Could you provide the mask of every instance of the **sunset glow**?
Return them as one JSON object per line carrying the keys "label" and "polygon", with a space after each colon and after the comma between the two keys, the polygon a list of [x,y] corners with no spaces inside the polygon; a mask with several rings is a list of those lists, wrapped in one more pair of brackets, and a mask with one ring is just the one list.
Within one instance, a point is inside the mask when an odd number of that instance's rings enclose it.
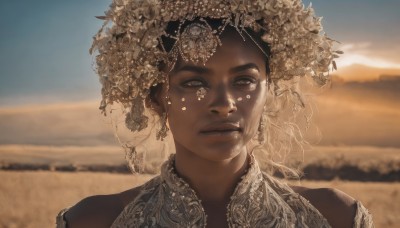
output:
{"label": "sunset glow", "polygon": [[344,54],[340,56],[340,58],[336,60],[337,64],[339,68],[346,67],[357,64],[377,68],[383,68],[400,69],[400,62],[396,62],[392,60],[384,59],[386,58],[376,57],[374,54],[374,49],[371,43],[367,42],[361,42],[359,43],[354,43],[344,44],[340,46],[340,50],[344,51]]}
{"label": "sunset glow", "polygon": [[345,53],[342,57],[337,60],[337,63],[339,67],[345,67],[356,64],[366,65],[366,66],[378,68],[396,68],[400,69],[400,63],[395,63],[387,60],[365,56],[360,54]]}
{"label": "sunset glow", "polygon": [[358,43],[349,43],[340,45],[338,49],[344,52],[336,61],[338,69],[339,70],[334,73],[340,76],[346,81],[363,81],[376,80],[382,75],[400,75],[400,60],[386,57],[382,56],[382,52],[379,53],[380,55],[377,54],[376,47],[372,43],[368,42],[360,42]]}

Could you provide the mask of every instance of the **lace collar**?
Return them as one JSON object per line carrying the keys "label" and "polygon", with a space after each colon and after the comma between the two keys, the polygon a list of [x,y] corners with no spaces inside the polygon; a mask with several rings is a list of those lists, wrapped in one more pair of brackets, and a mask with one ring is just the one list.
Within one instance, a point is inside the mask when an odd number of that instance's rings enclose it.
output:
{"label": "lace collar", "polygon": [[[197,196],[195,192],[189,185],[187,182],[177,175],[174,164],[175,162],[175,158],[174,154],[170,156],[169,160],[162,165],[161,170],[161,177],[162,179],[174,193],[182,195],[186,197],[190,197],[197,201],[202,202]],[[263,180],[263,175],[254,157],[250,155],[249,158],[249,165],[244,175],[242,176],[240,181],[237,185],[231,199],[236,197],[251,189],[253,193]]]}
{"label": "lace collar", "polygon": [[[254,157],[250,156],[250,164],[247,172],[245,173],[236,187],[227,208],[227,220],[229,227],[330,227],[326,220],[310,203],[293,191],[286,185],[264,173],[262,173]],[[206,227],[207,217],[200,200],[193,189],[181,178],[176,173],[174,167],[174,156],[172,155],[168,161],[163,164],[161,171],[161,175],[146,183],[143,187],[140,194],[133,202],[128,205],[116,220],[112,227]]]}

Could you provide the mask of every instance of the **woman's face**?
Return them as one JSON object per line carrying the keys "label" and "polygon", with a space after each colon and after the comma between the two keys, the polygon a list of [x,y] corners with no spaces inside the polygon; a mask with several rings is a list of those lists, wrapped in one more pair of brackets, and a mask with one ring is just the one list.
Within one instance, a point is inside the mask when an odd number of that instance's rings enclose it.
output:
{"label": "woman's face", "polygon": [[207,160],[218,161],[233,158],[241,153],[247,152],[246,145],[257,132],[260,119],[266,99],[267,93],[266,57],[262,53],[250,40],[244,41],[237,32],[227,31],[222,38],[222,44],[205,65],[182,61],[178,61],[174,69],[170,74],[169,92],[164,92],[163,97],[169,96],[169,103],[166,99],[163,106],[167,109],[170,128],[175,142],[177,153],[187,153]]}

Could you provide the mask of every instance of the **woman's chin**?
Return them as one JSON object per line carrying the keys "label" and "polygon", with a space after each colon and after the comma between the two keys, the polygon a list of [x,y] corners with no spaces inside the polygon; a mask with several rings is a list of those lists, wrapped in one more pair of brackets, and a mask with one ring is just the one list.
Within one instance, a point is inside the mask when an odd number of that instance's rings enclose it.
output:
{"label": "woman's chin", "polygon": [[206,160],[213,162],[225,162],[233,159],[239,156],[243,153],[247,153],[245,147],[240,147],[236,145],[230,145],[224,144],[217,147],[215,146],[209,149],[203,151],[199,151],[199,152],[198,156],[201,157]]}

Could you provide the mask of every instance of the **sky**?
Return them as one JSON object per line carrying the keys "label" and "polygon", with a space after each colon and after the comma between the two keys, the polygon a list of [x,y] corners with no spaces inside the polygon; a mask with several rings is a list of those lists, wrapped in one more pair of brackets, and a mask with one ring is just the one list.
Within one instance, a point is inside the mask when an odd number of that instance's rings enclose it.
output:
{"label": "sky", "polygon": [[[38,0],[34,1],[22,0],[17,1],[7,0],[1,0],[0,7],[0,107],[17,106],[31,104],[83,101],[100,99],[100,86],[96,75],[93,70],[93,58],[88,52],[93,36],[101,26],[101,21],[94,17],[103,14],[112,0],[86,0],[82,1],[74,0],[65,1],[57,0]],[[325,30],[329,36],[342,43],[338,48],[344,50],[345,54],[338,62],[339,67],[346,67],[355,64],[363,64],[372,67],[400,69],[400,15],[398,11],[400,4],[400,0],[319,0],[312,2],[318,16],[323,16],[323,23]],[[305,5],[309,4],[310,0],[304,0]]]}

